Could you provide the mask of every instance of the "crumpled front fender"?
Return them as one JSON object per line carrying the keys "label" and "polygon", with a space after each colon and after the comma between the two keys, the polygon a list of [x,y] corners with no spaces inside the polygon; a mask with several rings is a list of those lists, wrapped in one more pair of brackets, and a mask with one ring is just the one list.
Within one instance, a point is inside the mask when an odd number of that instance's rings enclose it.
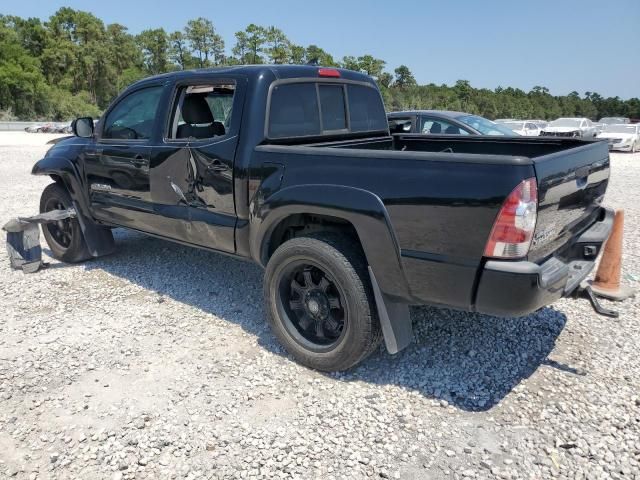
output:
{"label": "crumpled front fender", "polygon": [[97,257],[112,253],[115,248],[113,237],[110,230],[94,222],[89,208],[90,204],[86,189],[83,185],[82,177],[75,163],[66,157],[54,155],[47,155],[33,166],[31,174],[36,175],[48,175],[62,183],[70,195],[77,213],[77,217],[88,248],[92,256]]}

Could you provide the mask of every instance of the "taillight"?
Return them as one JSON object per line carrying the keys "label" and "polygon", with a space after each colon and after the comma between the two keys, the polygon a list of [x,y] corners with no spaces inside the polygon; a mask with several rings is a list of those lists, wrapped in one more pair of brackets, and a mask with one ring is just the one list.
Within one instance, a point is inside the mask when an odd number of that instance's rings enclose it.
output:
{"label": "taillight", "polygon": [[521,181],[505,200],[495,221],[488,241],[484,252],[485,257],[504,258],[519,258],[527,255],[535,228],[537,217],[537,183],[534,177]]}

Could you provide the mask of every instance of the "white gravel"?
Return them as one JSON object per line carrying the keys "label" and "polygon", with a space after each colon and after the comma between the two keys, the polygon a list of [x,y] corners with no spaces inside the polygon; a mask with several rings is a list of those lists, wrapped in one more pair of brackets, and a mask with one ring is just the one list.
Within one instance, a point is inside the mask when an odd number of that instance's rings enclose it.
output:
{"label": "white gravel", "polygon": [[[0,478],[80,478],[84,479],[169,478],[391,478],[414,479],[465,478],[617,478],[640,478],[640,298],[610,306],[622,311],[617,321],[596,315],[586,301],[564,300],[524,319],[504,319],[424,308],[414,309],[417,341],[395,358],[381,350],[354,371],[338,375],[325,375],[300,367],[284,354],[267,328],[261,303],[261,272],[255,265],[119,230],[115,255],[71,267],[51,260],[51,268],[30,276],[10,270],[4,249],[0,255]],[[45,146],[0,147],[0,223],[15,215],[36,213],[40,192],[49,179],[29,176],[32,164],[47,150]],[[613,174],[606,204],[626,210],[625,283],[640,286],[640,155],[613,154]]]}

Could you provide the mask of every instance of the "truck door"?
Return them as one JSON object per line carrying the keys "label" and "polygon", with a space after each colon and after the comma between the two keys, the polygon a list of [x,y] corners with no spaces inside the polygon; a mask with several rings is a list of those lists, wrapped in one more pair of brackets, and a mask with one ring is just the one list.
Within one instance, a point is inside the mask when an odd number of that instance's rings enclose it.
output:
{"label": "truck door", "polygon": [[87,149],[84,163],[91,204],[95,216],[119,225],[145,230],[153,209],[150,190],[149,169],[152,147],[151,140],[155,125],[156,115],[163,89],[162,85],[152,85],[134,91],[119,100],[108,112],[93,147]]}
{"label": "truck door", "polygon": [[174,88],[173,103],[162,144],[155,148],[152,153],[150,174],[151,196],[155,212],[162,220],[163,235],[188,243],[228,252],[235,252],[234,236],[236,217],[233,192],[234,160],[240,124],[244,89],[239,87],[242,83],[242,79],[211,76],[177,82]]}

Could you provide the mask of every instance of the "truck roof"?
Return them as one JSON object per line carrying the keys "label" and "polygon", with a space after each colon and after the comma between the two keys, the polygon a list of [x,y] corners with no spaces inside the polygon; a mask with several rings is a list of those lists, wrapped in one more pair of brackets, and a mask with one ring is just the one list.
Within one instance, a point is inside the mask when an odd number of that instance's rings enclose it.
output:
{"label": "truck roof", "polygon": [[232,66],[207,68],[187,70],[182,70],[160,74],[143,79],[130,86],[136,86],[161,79],[181,79],[191,77],[196,77],[201,75],[230,73],[246,75],[252,77],[257,77],[267,72],[271,73],[278,79],[289,78],[312,77],[319,77],[318,71],[324,68],[334,70],[339,72],[339,78],[343,79],[361,81],[374,84],[374,80],[366,74],[345,69],[340,68],[305,65],[238,65]]}

